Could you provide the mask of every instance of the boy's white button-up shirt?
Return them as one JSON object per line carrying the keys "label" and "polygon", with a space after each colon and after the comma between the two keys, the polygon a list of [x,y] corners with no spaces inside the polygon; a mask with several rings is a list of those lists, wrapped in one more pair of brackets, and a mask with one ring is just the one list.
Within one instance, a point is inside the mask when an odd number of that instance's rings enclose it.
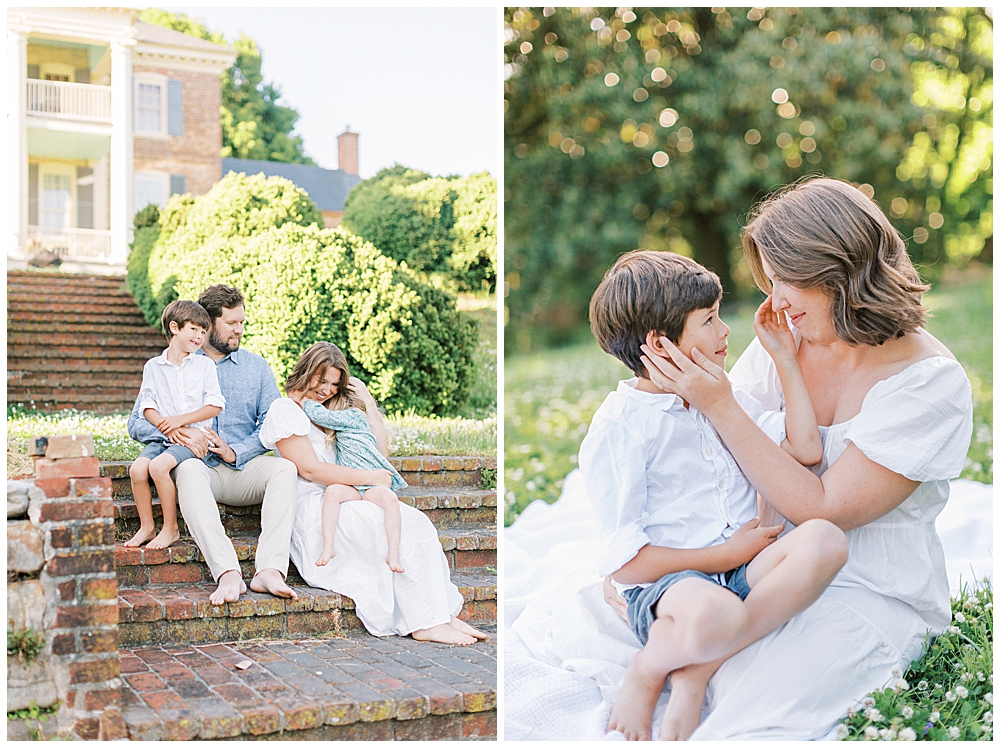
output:
{"label": "boy's white button-up shirt", "polygon": [[[678,395],[648,393],[636,389],[637,379],[620,382],[616,391],[610,393],[595,414],[587,435],[581,444],[579,461],[601,529],[598,571],[603,577],[620,569],[646,544],[683,549],[706,548],[723,542],[756,514],[756,493],[707,418],[693,407],[687,409]],[[779,444],[785,437],[784,412],[767,412],[755,398],[735,389],[737,401],[769,436]]]}
{"label": "boy's white button-up shirt", "polygon": [[[139,396],[139,411],[141,415],[146,408],[153,408],[163,417],[190,413],[209,405],[225,408],[225,400],[219,385],[215,362],[206,356],[190,354],[183,359],[180,365],[172,364],[167,358],[167,348],[162,354],[147,361],[144,367]],[[211,426],[212,419],[190,424],[197,428]]]}

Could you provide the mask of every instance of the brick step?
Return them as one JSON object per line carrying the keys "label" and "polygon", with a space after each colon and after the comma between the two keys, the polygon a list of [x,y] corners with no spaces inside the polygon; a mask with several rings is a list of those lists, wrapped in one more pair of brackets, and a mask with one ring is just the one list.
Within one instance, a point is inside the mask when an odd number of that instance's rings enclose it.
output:
{"label": "brick step", "polygon": [[56,314],[73,316],[84,314],[136,317],[145,320],[135,302],[128,304],[121,300],[114,303],[106,303],[103,297],[85,298],[78,296],[74,296],[67,302],[39,304],[15,295],[8,294],[8,311],[37,317],[41,315]]}
{"label": "brick step", "polygon": [[159,345],[161,349],[167,346],[163,333],[142,323],[131,325],[120,323],[94,323],[73,318],[69,321],[55,321],[45,314],[44,319],[33,321],[17,321],[8,316],[8,336],[15,333],[31,333],[37,337],[38,333],[109,336],[141,339],[147,345]]}
{"label": "brick step", "polygon": [[[323,635],[338,635],[364,628],[354,612],[354,602],[346,596],[293,582],[289,585],[298,593],[298,599],[282,599],[268,594],[249,591],[236,602],[213,606],[208,598],[216,585],[210,581],[118,588],[118,618],[120,646],[131,647],[186,643],[232,642],[261,638],[279,639]],[[495,623],[497,610],[496,577],[492,570],[477,569],[454,570],[451,577],[465,600],[461,618],[471,623]]]}
{"label": "brick step", "polygon": [[137,333],[120,333],[114,329],[85,333],[51,332],[21,332],[9,329],[7,339],[8,349],[13,348],[13,355],[22,355],[16,346],[29,346],[36,349],[49,348],[60,350],[60,355],[79,350],[87,357],[93,357],[95,353],[110,347],[141,350],[144,354],[151,348],[160,352],[165,348],[163,336],[147,328]]}
{"label": "brick step", "polygon": [[73,377],[102,376],[109,374],[125,374],[134,376],[137,382],[141,380],[144,361],[137,358],[120,358],[110,357],[103,359],[87,359],[78,357],[73,354],[66,354],[66,358],[28,358],[7,356],[8,380],[12,372],[19,372],[21,377],[25,375],[70,373]]}
{"label": "brick step", "polygon": [[7,272],[7,285],[38,286],[62,285],[120,288],[125,288],[125,279],[121,276],[114,276],[78,273],[41,272],[35,271],[12,271]]}
{"label": "brick step", "polygon": [[[251,739],[340,740],[450,740],[496,737],[496,641],[480,642],[466,648],[418,642],[408,637],[376,638],[354,630],[345,637],[291,641],[152,647],[120,650],[121,678],[121,711],[131,740]],[[247,669],[237,669],[236,664],[251,662]]]}
{"label": "brick step", "polygon": [[45,365],[58,365],[59,361],[85,365],[88,371],[93,366],[102,364],[105,360],[127,361],[141,373],[144,364],[148,359],[161,353],[164,346],[155,346],[146,344],[139,347],[126,348],[117,346],[81,348],[70,345],[37,347],[27,345],[7,346],[8,369],[16,362],[26,361],[41,361]]}
{"label": "brick step", "polygon": [[159,330],[148,326],[143,316],[137,313],[133,314],[122,312],[96,313],[91,306],[87,312],[71,313],[59,313],[47,312],[41,313],[26,311],[8,312],[8,330],[26,330],[40,324],[99,325],[103,327],[112,329],[131,328],[139,328],[144,332],[154,332],[165,340],[165,338]]}
{"label": "brick step", "polygon": [[138,308],[134,299],[126,289],[95,289],[75,288],[58,285],[21,290],[8,285],[8,298],[21,304],[31,304],[38,308],[47,308],[53,305],[96,303],[111,308],[122,308],[133,310]]}
{"label": "brick step", "polygon": [[[74,391],[85,391],[89,388],[105,388],[116,391],[129,390],[133,395],[137,395],[141,381],[141,373],[130,369],[125,371],[101,371],[73,372],[72,387]],[[66,372],[54,372],[50,370],[33,371],[23,370],[8,370],[8,399],[10,399],[13,388],[56,389],[66,385]]]}
{"label": "brick step", "polygon": [[117,382],[115,387],[75,387],[71,390],[67,389],[56,389],[57,385],[38,386],[30,381],[23,381],[16,387],[10,379],[8,381],[7,396],[9,402],[29,403],[33,401],[36,403],[71,404],[79,409],[86,409],[86,403],[103,404],[118,403],[122,404],[121,410],[129,410],[140,387],[137,381],[134,386],[121,386],[129,383]]}
{"label": "brick step", "polygon": [[8,404],[18,403],[27,404],[33,402],[37,409],[42,410],[49,406],[59,409],[73,408],[87,411],[97,414],[111,414],[128,412],[134,404],[135,390],[131,390],[132,394],[127,397],[114,394],[84,394],[76,395],[72,390],[48,391],[34,392],[30,390],[18,393],[16,397],[10,393],[17,388],[8,388]]}

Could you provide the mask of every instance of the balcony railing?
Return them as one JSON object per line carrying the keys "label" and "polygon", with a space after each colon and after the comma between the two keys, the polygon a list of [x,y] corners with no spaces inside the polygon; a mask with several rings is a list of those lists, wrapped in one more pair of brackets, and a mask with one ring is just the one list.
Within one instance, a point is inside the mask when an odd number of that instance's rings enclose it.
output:
{"label": "balcony railing", "polygon": [[56,81],[29,79],[27,83],[27,113],[51,117],[111,123],[111,87],[104,86]]}
{"label": "balcony railing", "polygon": [[64,260],[92,262],[108,262],[111,254],[111,232],[107,230],[100,230],[76,228],[53,229],[36,226],[28,226],[28,250],[31,255],[47,249]]}

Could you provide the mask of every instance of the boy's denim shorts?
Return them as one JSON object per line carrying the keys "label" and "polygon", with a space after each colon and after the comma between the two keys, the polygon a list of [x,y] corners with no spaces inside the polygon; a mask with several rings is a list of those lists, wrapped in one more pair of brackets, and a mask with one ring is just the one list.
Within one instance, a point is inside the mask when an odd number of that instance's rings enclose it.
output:
{"label": "boy's denim shorts", "polygon": [[686,570],[665,575],[658,581],[646,587],[634,587],[624,591],[623,595],[627,602],[627,611],[630,627],[643,646],[647,643],[650,629],[656,617],[655,608],[665,591],[682,579],[693,577],[701,578],[724,587],[745,600],[750,591],[750,587],[746,579],[746,564],[725,573],[726,584],[722,585],[713,577],[697,570]]}
{"label": "boy's denim shorts", "polygon": [[182,445],[174,444],[168,444],[161,442],[153,442],[146,445],[140,454],[138,458],[146,458],[151,460],[165,452],[174,457],[178,465],[185,460],[194,458],[197,459],[193,452],[188,448]]}

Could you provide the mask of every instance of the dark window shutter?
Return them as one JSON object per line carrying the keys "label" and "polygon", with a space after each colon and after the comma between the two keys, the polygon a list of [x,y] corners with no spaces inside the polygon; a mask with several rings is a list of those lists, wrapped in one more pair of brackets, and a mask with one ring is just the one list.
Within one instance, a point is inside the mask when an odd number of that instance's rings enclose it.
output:
{"label": "dark window shutter", "polygon": [[185,189],[186,179],[185,175],[178,175],[170,174],[170,195],[185,193]]}
{"label": "dark window shutter", "polygon": [[183,135],[183,81],[168,80],[168,134],[175,136]]}
{"label": "dark window shutter", "polygon": [[35,226],[39,225],[39,168],[37,164],[29,164],[28,169],[29,192],[28,211],[28,221],[29,225]]}
{"label": "dark window shutter", "polygon": [[90,70],[87,68],[75,69],[75,83],[90,84]]}
{"label": "dark window shutter", "polygon": [[40,65],[30,65],[30,63],[27,67],[27,78],[32,79],[40,79]]}
{"label": "dark window shutter", "polygon": [[77,167],[76,171],[77,179],[77,228],[94,229],[93,196],[94,192],[93,171],[90,167]]}

